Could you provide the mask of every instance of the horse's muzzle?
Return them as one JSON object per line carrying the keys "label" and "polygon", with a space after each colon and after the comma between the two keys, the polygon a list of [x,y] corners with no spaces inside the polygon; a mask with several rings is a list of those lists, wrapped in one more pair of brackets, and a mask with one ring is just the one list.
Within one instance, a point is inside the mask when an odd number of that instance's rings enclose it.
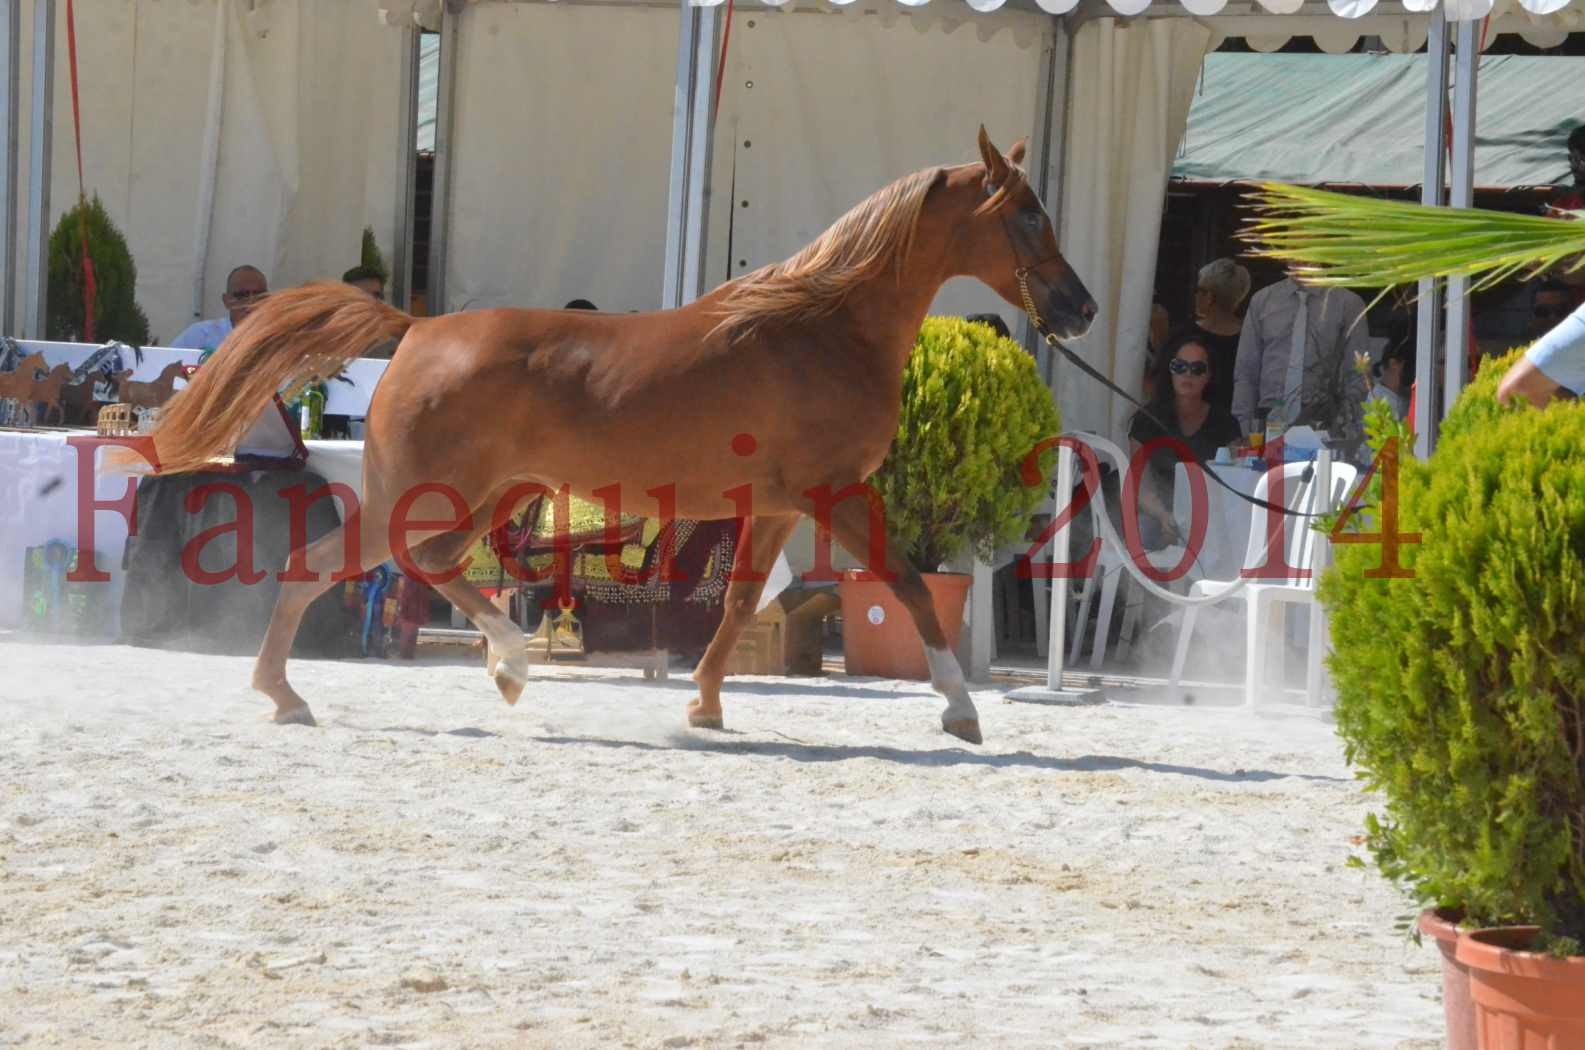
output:
{"label": "horse's muzzle", "polygon": [[1051,333],[1064,340],[1080,338],[1088,332],[1097,314],[1098,306],[1075,277],[1049,289],[1046,306],[1046,323]]}

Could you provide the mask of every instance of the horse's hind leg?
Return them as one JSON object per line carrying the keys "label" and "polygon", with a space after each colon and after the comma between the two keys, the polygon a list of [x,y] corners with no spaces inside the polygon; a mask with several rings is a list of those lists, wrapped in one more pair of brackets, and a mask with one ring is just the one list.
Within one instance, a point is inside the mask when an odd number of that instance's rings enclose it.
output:
{"label": "horse's hind leg", "polygon": [[[286,663],[303,615],[312,601],[336,582],[335,575],[343,568],[350,553],[347,544],[349,524],[344,524],[309,545],[302,555],[312,579],[282,581],[276,603],[253,671],[252,686],[273,700],[276,706],[274,721],[280,724],[316,725],[315,720],[307,704],[287,681]],[[360,574],[383,562],[389,553],[387,530],[382,525],[387,518],[367,513],[367,509],[352,519],[359,531],[356,570]]]}
{"label": "horse's hind leg", "polygon": [[[948,700],[941,717],[944,731],[970,743],[979,744],[982,740],[977,711],[967,691],[965,678],[936,615],[933,600],[918,571],[895,553],[888,541],[885,551],[885,566],[892,591],[908,610],[923,641],[933,688]],[[834,507],[831,516],[831,530],[837,541],[855,557],[869,562],[871,541],[868,503],[849,500]]]}
{"label": "horse's hind leg", "polygon": [[723,729],[723,715],[720,698],[720,687],[725,675],[726,664],[742,630],[753,619],[764,584],[764,579],[797,523],[798,515],[750,518],[745,530],[753,572],[749,574],[743,547],[739,548],[724,603],[723,619],[693,675],[700,688],[700,695],[688,704],[688,721],[695,728]]}
{"label": "horse's hind leg", "polygon": [[476,522],[472,527],[432,537],[413,549],[413,562],[430,580],[425,581],[464,614],[486,638],[487,652],[491,654],[489,671],[507,704],[515,704],[528,680],[528,659],[522,633],[515,623],[461,574],[445,582],[436,582],[437,578],[447,575],[458,565],[471,547],[489,530],[491,501],[472,515]]}

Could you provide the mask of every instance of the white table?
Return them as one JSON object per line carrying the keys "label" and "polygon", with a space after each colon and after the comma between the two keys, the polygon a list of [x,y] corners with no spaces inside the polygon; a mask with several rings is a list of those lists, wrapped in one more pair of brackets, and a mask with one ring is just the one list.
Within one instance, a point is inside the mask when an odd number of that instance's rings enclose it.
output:
{"label": "white table", "polygon": [[[24,552],[58,539],[73,548],[78,545],[78,452],[66,443],[71,431],[0,431],[0,628],[13,629],[20,624]],[[106,599],[113,608],[118,608],[123,580],[120,568],[127,537],[127,520],[118,513],[102,511],[93,516],[96,568],[112,577],[106,585]],[[126,476],[102,475],[95,479],[93,496],[102,501],[114,501],[130,491]]]}
{"label": "white table", "polygon": [[[94,431],[0,429],[0,629],[15,629],[21,621],[22,563],[25,550],[57,539],[78,548],[79,468],[77,450],[67,442],[71,436],[95,437]],[[93,515],[95,561],[99,570],[110,575],[105,600],[118,609],[124,580],[121,564],[128,533],[126,516],[102,509]],[[331,482],[342,482],[361,495],[363,442],[313,440],[305,442],[309,455],[304,468]],[[135,494],[136,480],[126,475],[105,473],[94,478],[94,498],[105,503],[113,501]],[[762,610],[793,578],[783,553],[770,574],[759,605]],[[338,512],[344,522],[350,511],[336,499]]]}
{"label": "white table", "polygon": [[[1204,477],[1206,530],[1199,552],[1198,565],[1206,578],[1216,580],[1236,579],[1243,566],[1254,507],[1207,477]],[[1193,511],[1191,487],[1187,465],[1180,462],[1176,467],[1173,506],[1174,518],[1185,541],[1189,538]],[[1247,466],[1210,464],[1207,468],[1237,491],[1251,497],[1264,472]]]}

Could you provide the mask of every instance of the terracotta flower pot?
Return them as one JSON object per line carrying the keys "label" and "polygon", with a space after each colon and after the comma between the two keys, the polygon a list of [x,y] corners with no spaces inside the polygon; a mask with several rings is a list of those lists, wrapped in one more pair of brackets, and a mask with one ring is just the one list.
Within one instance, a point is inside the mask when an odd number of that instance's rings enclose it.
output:
{"label": "terracotta flower pot", "polygon": [[[868,573],[850,570],[839,577],[838,588],[843,626],[843,648],[846,674],[926,681],[930,678],[923,642],[906,608],[897,600],[888,584],[868,577]],[[937,616],[951,648],[955,647],[962,627],[965,601],[973,579],[969,574],[923,574],[924,581],[932,596]]]}
{"label": "terracotta flower pot", "polygon": [[1585,956],[1562,959],[1526,950],[1534,944],[1540,932],[1536,927],[1515,926],[1468,931],[1459,938],[1455,958],[1469,968],[1479,1050],[1576,1050],[1585,1046]]}
{"label": "terracotta flower pot", "polygon": [[1475,1011],[1468,968],[1456,959],[1456,948],[1460,933],[1457,924],[1458,916],[1444,911],[1427,909],[1418,918],[1418,929],[1436,942],[1442,958],[1443,997],[1446,1028],[1446,1043],[1448,1050],[1477,1050]]}

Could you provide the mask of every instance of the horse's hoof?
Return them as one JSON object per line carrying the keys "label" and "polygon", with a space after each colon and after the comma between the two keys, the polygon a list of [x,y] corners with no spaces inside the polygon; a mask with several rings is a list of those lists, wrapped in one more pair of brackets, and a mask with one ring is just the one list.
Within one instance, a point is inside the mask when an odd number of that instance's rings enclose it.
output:
{"label": "horse's hoof", "polygon": [[701,700],[697,697],[689,703],[687,715],[689,724],[691,728],[718,730],[724,730],[723,713],[718,703],[711,709],[703,708]]}
{"label": "horse's hoof", "polygon": [[306,704],[284,711],[277,711],[273,719],[274,723],[280,725],[299,725],[311,727],[316,727],[317,723],[308,706]]}
{"label": "horse's hoof", "polygon": [[492,676],[500,694],[509,706],[514,706],[520,697],[526,684],[526,680],[515,674],[507,664],[503,662],[497,668]]}
{"label": "horse's hoof", "polygon": [[983,740],[977,719],[965,719],[953,721],[943,721],[943,728],[946,733],[972,744],[981,744]]}

